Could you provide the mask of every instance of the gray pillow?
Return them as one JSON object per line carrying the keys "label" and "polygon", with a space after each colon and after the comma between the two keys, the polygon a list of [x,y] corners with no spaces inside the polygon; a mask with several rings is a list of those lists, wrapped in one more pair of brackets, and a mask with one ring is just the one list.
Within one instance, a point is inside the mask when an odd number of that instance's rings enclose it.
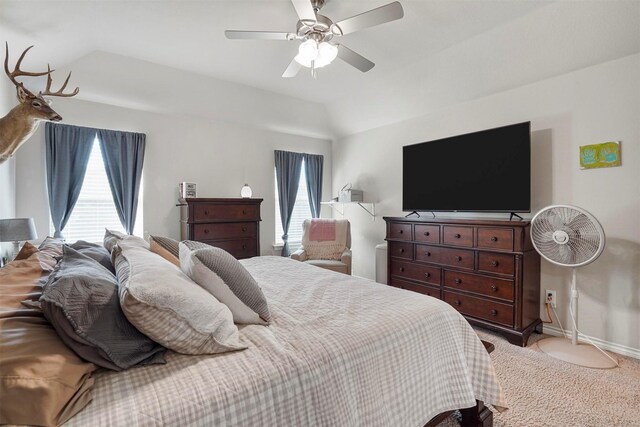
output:
{"label": "gray pillow", "polygon": [[101,265],[106,268],[115,275],[115,270],[113,265],[111,261],[111,256],[109,252],[102,245],[81,240],[79,240],[69,246],[82,254],[91,258],[98,262]]}
{"label": "gray pillow", "polygon": [[59,239],[51,237],[46,237],[42,243],[40,244],[38,248],[42,263],[44,271],[53,271],[57,263],[62,256],[62,247],[64,243],[63,239]]}
{"label": "gray pillow", "polygon": [[94,260],[65,245],[62,258],[44,287],[40,302],[43,313],[65,343],[82,358],[102,367],[118,371],[137,365],[164,363],[164,348],[141,333],[127,320],[120,306],[117,281],[114,275]]}
{"label": "gray pillow", "polygon": [[261,289],[255,280],[239,261],[230,254],[222,249],[199,242],[191,241],[184,241],[179,244],[180,266],[184,273],[224,304],[232,311],[234,323],[247,324],[268,324],[271,318],[266,299]]}
{"label": "gray pillow", "polygon": [[105,228],[105,234],[103,240],[103,244],[106,250],[110,253],[112,252],[113,248],[119,241],[123,239],[126,235],[122,233],[117,231],[113,231]]}

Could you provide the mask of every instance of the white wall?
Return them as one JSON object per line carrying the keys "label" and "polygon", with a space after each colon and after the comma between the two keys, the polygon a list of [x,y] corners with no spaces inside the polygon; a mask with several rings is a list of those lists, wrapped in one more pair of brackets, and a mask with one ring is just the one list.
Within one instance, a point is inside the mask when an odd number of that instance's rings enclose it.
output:
{"label": "white wall", "polygon": [[[14,218],[16,213],[15,198],[15,159],[11,159],[0,165],[0,219],[5,218]],[[0,79],[0,116],[7,114],[17,103],[15,96],[14,86],[10,84],[7,79]],[[12,247],[12,243],[0,243],[0,257],[7,256],[9,251]]]}
{"label": "white wall", "polygon": [[[63,117],[66,124],[141,132],[147,135],[147,140],[143,174],[144,186],[144,231],[149,233],[179,238],[179,210],[175,205],[177,201],[177,184],[182,181],[198,183],[197,189],[199,197],[238,197],[244,182],[251,186],[254,198],[262,198],[261,248],[263,254],[271,254],[271,247],[275,241],[274,154],[275,149],[321,154],[325,156],[324,192],[327,199],[331,192],[331,141],[288,134],[205,119],[140,111],[72,99],[59,99],[54,106]],[[49,222],[44,161],[44,125],[17,154],[17,214],[35,217],[39,236],[47,235]]]}
{"label": "white wall", "polygon": [[[532,121],[532,213],[551,203],[565,203],[578,205],[592,212],[601,222],[607,234],[607,246],[602,256],[591,265],[579,269],[580,305],[580,328],[585,334],[640,350],[640,167],[640,54],[620,59],[450,107],[412,119],[342,138],[333,145],[334,193],[346,182],[351,181],[355,187],[365,191],[365,198],[377,202],[378,217],[375,222],[358,210],[348,213],[353,232],[354,274],[374,278],[374,246],[384,240],[385,226],[382,216],[402,216],[401,194],[402,146],[443,137],[524,121]],[[612,140],[622,141],[622,167],[584,171],[579,169],[578,146]],[[564,326],[569,325],[568,311],[570,270],[542,261],[541,289],[558,289],[558,311]]]}

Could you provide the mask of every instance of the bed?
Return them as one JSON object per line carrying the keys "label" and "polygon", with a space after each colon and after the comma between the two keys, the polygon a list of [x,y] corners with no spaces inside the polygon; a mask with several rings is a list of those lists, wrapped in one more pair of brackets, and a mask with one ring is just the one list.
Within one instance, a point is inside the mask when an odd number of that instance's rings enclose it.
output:
{"label": "bed", "polygon": [[[461,315],[441,300],[322,269],[282,257],[259,257],[241,261],[269,301],[271,325],[245,325],[235,332],[245,350],[196,356],[166,351],[167,363],[128,368],[121,372],[99,369],[85,357],[79,358],[76,349],[43,316],[44,307],[33,306],[34,301],[47,301],[51,293],[41,288],[49,272],[58,279],[66,267],[75,277],[74,250],[63,248],[60,242],[51,242],[51,254],[45,243],[31,255],[0,270],[0,342],[2,349],[0,361],[0,423],[51,425],[210,425],[222,426],[267,425],[332,425],[415,426],[434,425],[454,409],[463,408],[463,425],[491,425],[492,415],[485,402],[501,408],[505,403],[489,357],[480,340]],[[177,268],[169,261],[149,252],[148,245],[141,240],[118,243],[121,248],[135,247],[153,267],[169,273]],[[152,315],[157,343],[174,331]],[[85,265],[92,264],[96,273],[106,272],[99,262],[83,257]],[[166,294],[173,299],[179,284],[170,278]],[[104,249],[97,259],[112,267],[108,252]],[[150,289],[159,289],[160,282],[150,281]],[[46,289],[58,289],[49,279]],[[141,347],[132,347],[139,356]]]}
{"label": "bed", "polygon": [[69,426],[110,425],[145,426],[149,425],[282,426],[314,425],[319,426],[424,426],[436,416],[458,408],[472,408],[472,423],[481,424],[488,411],[481,402],[503,407],[505,402],[488,354],[473,330],[459,313],[440,300],[311,266],[282,257],[258,257],[241,261],[260,285],[269,302],[272,318],[271,326],[249,325],[240,327],[241,338],[250,347],[244,351],[206,356],[191,356],[168,352],[166,364],[134,368],[124,372],[94,372],[93,401],[65,424]]}

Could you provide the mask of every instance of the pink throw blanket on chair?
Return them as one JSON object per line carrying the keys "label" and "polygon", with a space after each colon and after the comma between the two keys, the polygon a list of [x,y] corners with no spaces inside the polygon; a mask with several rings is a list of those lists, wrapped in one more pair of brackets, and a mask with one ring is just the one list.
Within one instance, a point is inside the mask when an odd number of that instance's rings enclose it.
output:
{"label": "pink throw blanket on chair", "polygon": [[329,219],[315,219],[310,222],[309,235],[309,241],[334,241],[336,238],[336,225],[335,220]]}

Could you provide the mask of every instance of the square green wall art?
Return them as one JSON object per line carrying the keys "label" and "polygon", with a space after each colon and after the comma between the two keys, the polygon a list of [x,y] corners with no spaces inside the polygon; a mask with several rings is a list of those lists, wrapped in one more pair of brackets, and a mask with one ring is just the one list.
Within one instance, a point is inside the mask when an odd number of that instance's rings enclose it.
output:
{"label": "square green wall art", "polygon": [[621,166],[621,158],[620,143],[613,141],[597,144],[580,146],[580,169],[587,169],[611,167]]}

